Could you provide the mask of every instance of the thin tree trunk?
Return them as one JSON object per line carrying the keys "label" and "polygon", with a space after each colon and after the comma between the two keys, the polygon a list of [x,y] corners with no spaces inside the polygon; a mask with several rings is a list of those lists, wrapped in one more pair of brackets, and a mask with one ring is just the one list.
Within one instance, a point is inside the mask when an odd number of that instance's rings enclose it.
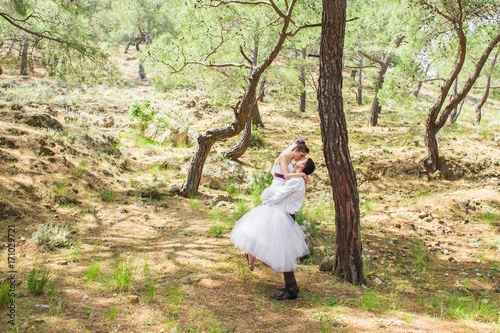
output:
{"label": "thin tree trunk", "polygon": [[[299,107],[301,112],[305,112],[306,110],[306,90],[305,74],[306,76],[305,69],[305,64],[303,63],[300,68],[300,72],[299,81],[301,82],[301,86],[302,90],[300,96],[300,102]],[[301,51],[301,57],[305,63],[305,61],[307,56],[306,49],[307,48],[302,48]]]}
{"label": "thin tree trunk", "polygon": [[[449,120],[450,124],[453,124],[456,120],[458,117],[458,104],[453,110],[451,114],[450,115]],[[453,93],[450,97],[450,101],[457,96],[458,92],[458,77],[457,77],[453,85]]]}
{"label": "thin tree trunk", "polygon": [[28,75],[28,55],[29,41],[26,37],[22,42],[21,47],[21,58],[20,71],[20,75]]}
{"label": "thin tree trunk", "polygon": [[[381,55],[381,60],[376,59],[362,52],[358,52],[362,55],[373,61],[378,63],[380,66],[376,81],[376,91],[375,95],[370,112],[370,119],[369,124],[372,126],[376,126],[378,121],[378,116],[381,110],[381,106],[379,105],[378,94],[379,90],[381,89],[384,81],[384,77],[386,73],[392,59],[392,51],[389,51],[385,58],[383,51]],[[406,35],[401,35],[403,36],[398,37],[395,43],[395,48],[399,47]]]}
{"label": "thin tree trunk", "polygon": [[475,124],[479,124],[481,120],[481,110],[483,106],[487,100],[488,99],[491,82],[491,72],[494,67],[495,66],[499,51],[497,49],[491,62],[490,66],[488,70],[486,83],[484,93],[482,98],[477,106],[476,105],[475,114],[476,118],[475,119]]}
{"label": "thin tree trunk", "polygon": [[260,102],[264,102],[265,90],[266,78],[264,78],[260,80],[259,88],[258,92],[259,100]]}
{"label": "thin tree trunk", "polygon": [[248,79],[248,83],[244,94],[235,110],[235,120],[226,127],[207,130],[198,137],[198,143],[187,170],[187,174],[181,191],[187,198],[197,193],[200,182],[205,161],[214,143],[220,140],[234,136],[240,133],[245,127],[247,122],[248,114],[251,110],[256,94],[257,86],[261,77],[264,72],[271,64],[279,53],[287,37],[287,32],[291,19],[291,14],[296,1],[292,0],[287,15],[282,17],[283,21],[279,36],[276,43],[264,61],[254,69]]}
{"label": "thin tree trunk", "polygon": [[335,204],[336,243],[335,266],[334,271],[336,275],[354,284],[364,283],[360,226],[359,195],[357,189],[357,183],[349,152],[346,120],[343,108],[342,87],[342,63],[345,31],[346,13],[346,0],[323,0],[323,10],[320,55],[320,74],[318,88],[318,101],[322,141],[325,160],[331,182],[333,197]]}
{"label": "thin tree trunk", "polygon": [[[422,86],[422,82],[419,82],[413,92],[414,96],[417,98],[418,98],[420,90]],[[424,76],[426,76],[429,68],[430,67],[430,63],[431,62],[427,63],[425,68],[424,71]]]}
{"label": "thin tree trunk", "polygon": [[358,105],[362,105],[362,90],[363,92],[362,83],[362,74],[363,60],[363,56],[360,54],[358,54],[359,60],[358,80],[357,97],[357,101]]}

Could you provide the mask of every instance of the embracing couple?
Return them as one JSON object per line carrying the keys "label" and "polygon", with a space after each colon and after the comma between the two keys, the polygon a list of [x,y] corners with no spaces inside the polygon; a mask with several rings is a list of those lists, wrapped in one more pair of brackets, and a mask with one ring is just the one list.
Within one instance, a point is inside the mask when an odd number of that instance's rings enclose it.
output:
{"label": "embracing couple", "polygon": [[[304,140],[298,139],[277,158],[271,170],[273,177],[272,185],[262,192],[261,197],[262,204],[247,212],[235,225],[230,234],[230,238],[236,248],[243,250],[246,254],[250,271],[254,271],[254,262],[257,258],[272,268],[275,273],[284,272],[285,288],[278,288],[282,293],[272,297],[277,300],[295,299],[298,295],[299,289],[293,272],[301,257],[310,253],[305,240],[305,235],[302,229],[295,221],[295,215],[300,209],[304,201],[305,193],[305,186],[308,176],[315,170],[315,165],[312,159],[304,157],[309,153],[309,149],[305,144]],[[291,161],[296,161],[295,170]]]}

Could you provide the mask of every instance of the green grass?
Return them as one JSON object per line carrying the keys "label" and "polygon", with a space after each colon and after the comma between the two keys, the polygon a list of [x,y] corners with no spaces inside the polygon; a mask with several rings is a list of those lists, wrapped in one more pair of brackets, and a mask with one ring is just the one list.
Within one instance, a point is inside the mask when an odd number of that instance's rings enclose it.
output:
{"label": "green grass", "polygon": [[216,225],[211,226],[208,231],[208,235],[212,237],[219,238],[223,236],[227,228],[225,226],[220,224],[216,224]]}
{"label": "green grass", "polygon": [[115,320],[117,313],[117,308],[115,307],[113,307],[109,309],[109,310],[105,312],[105,315],[110,323],[111,323]]}
{"label": "green grass", "polygon": [[145,285],[144,296],[145,294],[145,299],[147,302],[151,302],[153,299],[155,294],[156,288],[156,281],[153,279],[148,279],[148,280]]}
{"label": "green grass", "polygon": [[116,192],[110,189],[105,189],[101,194],[101,196],[102,200],[107,201],[115,201],[118,196]]}
{"label": "green grass", "polygon": [[[45,286],[49,281],[49,272],[45,271],[46,272],[40,272],[35,268],[33,268],[28,277],[27,283],[28,289],[29,292],[33,295],[41,295]],[[41,276],[40,277],[37,275],[41,274]]]}
{"label": "green grass", "polygon": [[410,253],[412,260],[413,268],[414,266],[418,273],[419,272],[427,267],[430,261],[430,258],[423,243],[419,240],[416,241],[410,245]]}
{"label": "green grass", "polygon": [[497,224],[500,220],[500,214],[498,214],[490,212],[486,212],[481,214],[481,218],[483,221],[492,224],[490,223],[497,222]]}
{"label": "green grass", "polygon": [[383,304],[380,293],[375,289],[371,289],[373,290],[365,291],[365,293],[361,295],[357,302],[359,308],[365,309],[372,310],[380,309]]}
{"label": "green grass", "polygon": [[175,315],[179,313],[179,305],[183,302],[184,298],[183,294],[179,293],[179,288],[175,285],[171,284],[168,286],[167,293],[167,300],[169,304],[168,308],[170,313]]}
{"label": "green grass", "polygon": [[10,282],[7,281],[7,282],[3,284],[2,288],[0,290],[0,309],[4,309],[8,307],[10,303],[13,298],[10,294]]}
{"label": "green grass", "polygon": [[95,280],[99,274],[100,273],[100,269],[101,263],[97,261],[92,261],[90,264],[90,265],[85,274],[84,278],[85,282],[89,282]]}
{"label": "green grass", "polygon": [[458,318],[471,321],[480,320],[497,321],[499,318],[498,305],[491,304],[491,301],[487,300],[476,300],[471,296],[453,295],[446,301],[446,315],[451,318]]}
{"label": "green grass", "polygon": [[113,276],[110,281],[111,288],[115,291],[121,292],[125,292],[131,289],[134,278],[134,271],[131,262],[125,262],[127,263],[122,263],[118,265],[114,272]]}

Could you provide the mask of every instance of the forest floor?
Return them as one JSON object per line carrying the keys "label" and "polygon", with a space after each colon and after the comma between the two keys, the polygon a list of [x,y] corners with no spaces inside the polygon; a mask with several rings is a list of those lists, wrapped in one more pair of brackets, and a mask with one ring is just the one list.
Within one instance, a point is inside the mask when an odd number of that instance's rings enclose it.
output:
{"label": "forest floor", "polygon": [[[15,326],[8,324],[7,309],[1,309],[0,331],[26,332],[500,332],[500,102],[487,102],[481,125],[473,125],[474,102],[468,100],[456,125],[447,125],[438,135],[445,172],[429,173],[422,162],[426,154],[423,144],[425,115],[434,93],[425,90],[409,111],[391,105],[384,107],[377,127],[367,127],[370,91],[363,106],[356,105],[351,95],[345,98],[350,150],[356,173],[360,197],[365,286],[353,286],[330,273],[319,271],[318,264],[325,256],[334,257],[335,229],[333,201],[322,151],[319,123],[314,101],[308,102],[308,111],[300,114],[287,98],[270,93],[259,106],[265,126],[260,132],[266,144],[250,148],[240,160],[248,176],[245,182],[223,191],[201,186],[199,195],[189,199],[168,192],[171,185],[181,186],[184,177],[181,171],[195,147],[158,146],[140,138],[128,117],[131,101],[150,99],[154,107],[178,119],[189,118],[189,126],[198,131],[229,122],[233,110],[216,111],[202,103],[201,93],[195,90],[158,93],[147,83],[133,78],[138,61],[125,57],[122,69],[128,76],[114,86],[100,85],[69,88],[54,79],[39,77],[19,77],[8,71],[0,77],[0,186],[1,245],[0,268],[2,278],[14,275],[16,283]],[[278,153],[299,137],[305,139],[318,166],[308,183],[307,195],[301,218],[307,220],[314,244],[313,253],[295,270],[301,294],[294,301],[276,301],[271,298],[283,284],[283,277],[258,261],[253,272],[248,271],[244,254],[233,247],[228,235],[237,218],[255,205],[249,184],[253,176],[267,172]],[[9,233],[15,241],[15,263],[8,268]],[[214,145],[213,156],[237,142],[236,137]],[[48,280],[38,296],[34,290],[44,271],[49,273]],[[104,124],[110,115],[115,123],[107,128]],[[52,118],[58,121],[64,129],[57,130]]]}

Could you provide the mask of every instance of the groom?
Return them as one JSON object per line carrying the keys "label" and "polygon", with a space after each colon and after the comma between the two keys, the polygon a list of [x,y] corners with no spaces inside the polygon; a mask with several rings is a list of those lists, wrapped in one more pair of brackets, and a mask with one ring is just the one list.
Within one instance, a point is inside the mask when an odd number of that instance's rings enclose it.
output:
{"label": "groom", "polygon": [[[285,185],[271,197],[262,201],[262,205],[277,205],[282,207],[295,221],[295,214],[301,209],[305,196],[305,179],[301,177],[299,178],[292,178],[286,181]],[[298,295],[299,289],[293,271],[292,271],[282,273],[284,274],[285,288],[278,288],[283,293],[272,297],[278,300],[296,299]],[[315,165],[312,159],[308,158],[308,159],[298,161],[296,164],[296,172],[302,172],[309,176],[315,169]]]}

